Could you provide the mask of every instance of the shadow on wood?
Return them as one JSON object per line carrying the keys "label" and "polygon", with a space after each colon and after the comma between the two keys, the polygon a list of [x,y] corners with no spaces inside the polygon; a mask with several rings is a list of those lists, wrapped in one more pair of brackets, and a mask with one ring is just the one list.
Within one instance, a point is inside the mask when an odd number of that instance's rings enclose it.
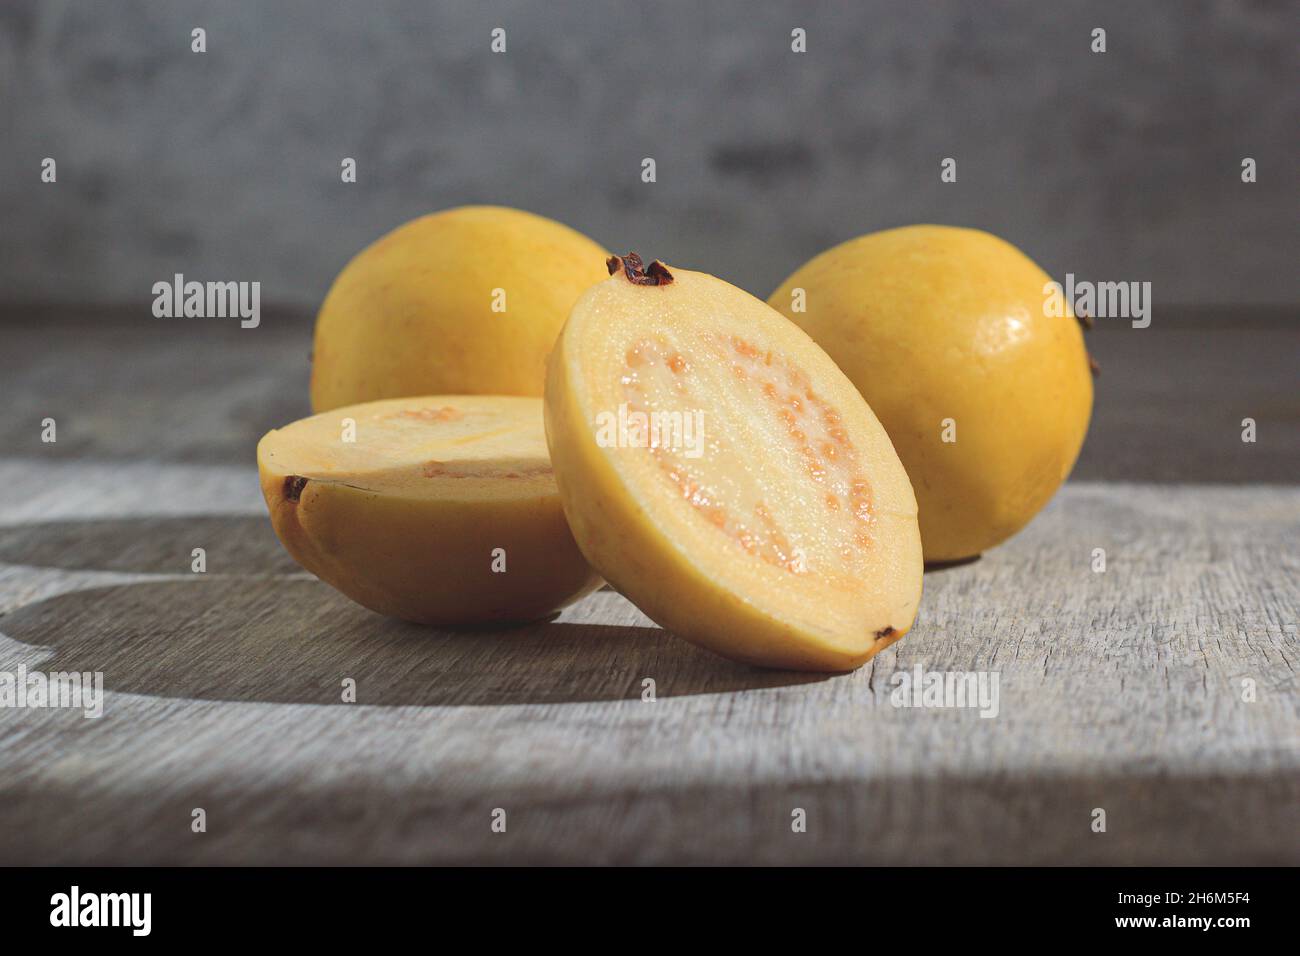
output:
{"label": "shadow on wood", "polygon": [[175,698],[341,705],[344,679],[354,679],[358,704],[390,706],[499,705],[641,699],[644,678],[653,678],[658,698],[800,684],[825,679],[825,675],[765,671],[726,661],[675,638],[657,627],[619,624],[547,622],[501,630],[450,632],[388,619],[359,607],[317,580],[196,577],[194,581],[161,581],[72,592],[31,604],[0,617],[0,631],[16,641],[52,649],[54,655],[37,665],[44,671],[101,671],[106,690]]}
{"label": "shadow on wood", "polygon": [[981,560],[983,554],[977,554],[969,557],[956,559],[947,561],[927,562],[924,565],[924,573],[928,574],[942,572],[957,568],[961,568]]}
{"label": "shadow on wood", "polygon": [[0,527],[0,562],[61,569],[141,573],[182,574],[191,572],[192,550],[203,547],[208,574],[255,575],[273,573],[287,574],[303,571],[280,545],[267,516],[198,515],[174,517],[145,516],[119,519],[39,523]]}

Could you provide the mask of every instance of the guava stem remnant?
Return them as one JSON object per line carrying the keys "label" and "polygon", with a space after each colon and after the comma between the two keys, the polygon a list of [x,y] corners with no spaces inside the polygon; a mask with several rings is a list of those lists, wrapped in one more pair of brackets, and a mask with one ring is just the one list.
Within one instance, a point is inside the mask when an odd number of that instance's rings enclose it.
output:
{"label": "guava stem remnant", "polygon": [[895,633],[895,629],[891,626],[887,626],[875,632],[875,639],[880,640],[889,637]]}
{"label": "guava stem remnant", "polygon": [[643,259],[634,252],[629,252],[626,257],[610,256],[607,260],[607,266],[610,275],[614,275],[621,267],[629,282],[636,285],[665,286],[672,283],[673,277],[664,263],[656,259],[647,267],[643,267]]}
{"label": "guava stem remnant", "polygon": [[296,502],[300,499],[302,490],[308,482],[308,478],[296,475],[290,475],[285,478],[283,485],[283,495],[286,501]]}
{"label": "guava stem remnant", "polygon": [[[1095,323],[1093,317],[1086,311],[1078,310],[1074,313],[1076,319],[1085,333],[1093,328]],[[1098,376],[1100,371],[1100,366],[1090,352],[1086,352],[1090,371],[1094,378]]]}

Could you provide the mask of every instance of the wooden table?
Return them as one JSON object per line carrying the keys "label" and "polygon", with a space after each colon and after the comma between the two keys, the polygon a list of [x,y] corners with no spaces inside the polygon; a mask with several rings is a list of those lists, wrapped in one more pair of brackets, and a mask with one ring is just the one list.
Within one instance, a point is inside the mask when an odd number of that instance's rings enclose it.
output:
{"label": "wooden table", "polygon": [[[302,572],[283,554],[264,516],[252,456],[261,432],[305,413],[309,319],[273,313],[255,331],[208,319],[143,321],[114,309],[21,309],[0,311],[0,671],[102,671],[106,690],[102,719],[65,709],[0,709],[0,862],[17,863],[1262,863],[1300,863],[1300,642],[1297,638],[1300,411],[1294,371],[1300,336],[1293,316],[1267,313],[1180,314],[1143,330],[1102,328],[1089,341],[1103,368],[1093,429],[1075,477],[1023,534],[975,562],[928,572],[916,629],[857,673],[829,677],[754,670],[718,659],[662,632],[615,592],[600,591],[548,624],[472,635],[432,631],[373,616]],[[998,673],[999,713],[893,706],[894,674],[925,670]],[[1257,419],[1258,443],[1241,443],[1241,418]],[[57,443],[40,441],[44,417],[57,420]],[[343,679],[356,680],[357,703],[341,702]],[[190,571],[196,547],[206,549],[207,573]],[[1093,571],[1093,549],[1106,549],[1106,572]],[[643,678],[655,679],[656,700],[642,700]],[[193,832],[194,809],[205,811],[206,832]],[[805,811],[806,833],[791,828],[795,810]],[[495,810],[505,810],[505,833],[492,829]]]}

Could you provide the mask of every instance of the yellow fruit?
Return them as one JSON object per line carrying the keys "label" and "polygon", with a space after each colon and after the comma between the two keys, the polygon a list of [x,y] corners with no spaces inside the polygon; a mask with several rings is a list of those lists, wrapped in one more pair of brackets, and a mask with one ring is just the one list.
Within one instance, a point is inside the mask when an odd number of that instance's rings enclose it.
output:
{"label": "yellow fruit", "polygon": [[[798,269],[768,300],[821,344],[862,393],[889,433],[915,488],[926,561],[948,561],[976,555],[1015,534],[1046,504],[1069,473],[1082,446],[1090,416],[1094,387],[1080,328],[1057,289],[1053,309],[1046,309],[1048,275],[1015,247],[985,232],[942,226],[913,226],[866,235],[828,250]],[[799,311],[796,290],[801,290],[806,311]]]}
{"label": "yellow fruit", "polygon": [[[545,446],[540,398],[486,396],[436,396],[366,403],[319,414],[266,434],[257,446],[262,488],[277,535],[298,563],[355,601],[380,613],[420,623],[455,625],[526,621],[541,618],[594,589],[601,583],[581,557],[565,522]],[[349,441],[349,420],[355,423],[355,441]]]}
{"label": "yellow fruit", "polygon": [[609,261],[614,275],[580,297],[550,357],[546,391],[546,434],[566,515],[583,554],[610,582],[664,628],[727,657],[764,666],[814,670],[851,670],[903,635],[913,623],[922,588],[922,559],[913,490],[884,430],[850,382],[813,341],[762,302],[713,276],[652,264],[647,270],[633,256]]}
{"label": "yellow fruit", "polygon": [[316,325],[311,386],[312,407],[317,412],[366,401],[433,394],[493,394],[541,396],[546,356],[579,293],[603,278],[604,251],[591,240],[560,223],[525,212],[501,207],[467,206],[427,215],[398,227],[360,252],[336,278],[320,310]]}

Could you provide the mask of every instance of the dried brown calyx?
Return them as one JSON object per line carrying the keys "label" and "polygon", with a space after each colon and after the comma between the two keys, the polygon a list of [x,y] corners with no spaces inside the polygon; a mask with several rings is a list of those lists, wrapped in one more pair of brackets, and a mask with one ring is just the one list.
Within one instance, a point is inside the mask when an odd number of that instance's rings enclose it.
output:
{"label": "dried brown calyx", "polygon": [[878,641],[892,636],[895,632],[895,629],[890,625],[875,632],[875,637]]}
{"label": "dried brown calyx", "polygon": [[608,274],[613,275],[621,269],[628,281],[635,285],[664,286],[672,284],[673,276],[661,261],[655,260],[647,267],[643,267],[643,260],[638,254],[631,252],[624,257],[610,256],[607,262]]}
{"label": "dried brown calyx", "polygon": [[[1083,331],[1085,333],[1093,328],[1095,323],[1093,317],[1086,312],[1080,311],[1076,311],[1075,316]],[[1090,352],[1087,352],[1088,363],[1091,374],[1095,377],[1099,375],[1100,370],[1100,366]]]}
{"label": "dried brown calyx", "polygon": [[298,475],[291,475],[284,478],[283,489],[283,495],[286,501],[296,502],[300,499],[303,488],[307,485],[309,479]]}

